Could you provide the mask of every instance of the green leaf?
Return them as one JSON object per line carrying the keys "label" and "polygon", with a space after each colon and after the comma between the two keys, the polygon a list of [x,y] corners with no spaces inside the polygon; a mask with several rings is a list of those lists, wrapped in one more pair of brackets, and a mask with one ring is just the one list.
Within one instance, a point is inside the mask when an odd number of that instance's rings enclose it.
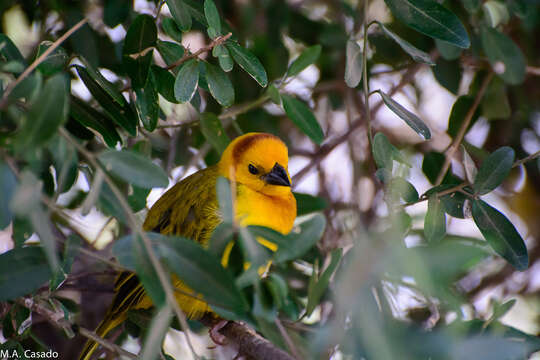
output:
{"label": "green leaf", "polygon": [[120,105],[123,106],[127,105],[127,101],[125,99],[122,94],[114,84],[110,82],[82,56],[79,56],[79,60],[82,62],[89,77],[96,83],[116,102]]}
{"label": "green leaf", "polygon": [[498,210],[481,200],[472,200],[472,215],[475,222],[480,231],[495,252],[505,259],[519,271],[523,271],[527,269],[528,265],[528,258],[527,249],[523,240],[511,222],[501,213]]}
{"label": "green leaf", "polygon": [[206,79],[210,92],[220,105],[227,107],[232,105],[234,102],[234,89],[227,75],[219,68],[208,63],[204,63],[206,70]]}
{"label": "green leaf", "polygon": [[70,99],[70,114],[77,122],[86,127],[92,128],[98,132],[109,147],[115,147],[117,143],[122,142],[120,137],[114,126],[107,117],[78,98],[72,95]]}
{"label": "green leaf", "polygon": [[136,134],[136,128],[137,120],[135,115],[127,103],[119,103],[97,82],[92,78],[86,68],[74,64],[74,66],[79,76],[93,96],[105,111],[110,118],[118,125],[125,129],[130,135],[135,136]]}
{"label": "green leaf", "polygon": [[481,102],[481,114],[489,120],[500,119],[506,119],[510,117],[512,113],[507,92],[507,86],[501,78],[497,77],[492,79]]}
{"label": "green leaf", "polygon": [[513,165],[515,154],[513,149],[505,146],[498,149],[487,157],[482,163],[478,171],[473,187],[476,194],[483,195],[493,190],[502,183],[509,173]]}
{"label": "green leaf", "polygon": [[461,0],[465,9],[470,13],[474,13],[473,14],[479,10],[480,9],[481,1],[482,0]]}
{"label": "green leaf", "polygon": [[268,85],[267,94],[272,102],[277,105],[281,105],[281,97],[279,91],[273,84]]}
{"label": "green leaf", "polygon": [[297,203],[297,216],[300,216],[324,210],[328,207],[328,203],[324,198],[302,193],[294,192],[293,195],[295,196]]}
{"label": "green leaf", "polygon": [[466,178],[469,183],[473,183],[476,177],[478,171],[474,162],[472,158],[467,151],[463,145],[462,144],[463,160],[463,165],[465,172]]}
{"label": "green leaf", "polygon": [[198,63],[195,59],[191,59],[186,62],[181,68],[176,77],[174,85],[174,93],[176,100],[183,103],[190,101],[196,91],[199,79],[199,68]]}
{"label": "green leaf", "polygon": [[418,192],[413,185],[402,177],[396,177],[391,180],[390,185],[389,185],[392,191],[400,195],[403,200],[408,203],[417,201],[419,198]]}
{"label": "green leaf", "polygon": [[363,56],[362,51],[360,47],[355,40],[351,38],[347,41],[346,50],[346,65],[344,78],[346,83],[349,87],[354,88],[359,84],[362,77],[363,67]]}
{"label": "green leaf", "polygon": [[172,42],[157,40],[156,47],[158,51],[167,65],[170,66],[178,60],[184,55],[184,47],[178,44]]}
{"label": "green leaf", "polygon": [[202,294],[204,299],[212,306],[212,309],[225,318],[238,318],[242,316],[248,308],[245,300],[242,294],[236,286],[234,279],[229,271],[222,267],[218,259],[214,257],[199,244],[191,240],[179,237],[168,237],[153,233],[148,235],[159,242],[159,252],[162,258],[171,270],[190,287],[196,292]]}
{"label": "green leaf", "polygon": [[153,360],[158,359],[161,351],[165,336],[170,326],[171,321],[173,317],[173,313],[171,308],[168,304],[164,306],[160,306],[154,317],[153,317],[145,337],[144,345],[138,358],[142,360]]}
{"label": "green leaf", "polygon": [[[45,76],[50,76],[62,70],[66,64],[69,58],[67,53],[62,47],[58,47],[51,52],[36,68]],[[52,45],[51,41],[46,40],[40,43],[36,56],[36,60],[40,56]]]}
{"label": "green leaf", "polygon": [[157,29],[154,18],[148,15],[143,14],[137,16],[129,28],[126,34],[122,50],[123,60],[126,70],[132,81],[132,86],[136,88],[144,88],[146,84],[151,63],[153,50],[151,48],[156,45],[157,35]]}
{"label": "green leaf", "polygon": [[466,31],[459,18],[446,8],[435,1],[431,0],[385,0],[385,2],[395,17],[408,26],[424,34],[433,38],[443,40],[461,48],[468,48],[470,45],[470,41]]}
{"label": "green leaf", "polygon": [[168,183],[168,178],[162,168],[154,164],[147,158],[139,154],[125,150],[118,151],[114,150],[107,150],[100,154],[98,158],[105,168],[109,172],[128,183],[133,184],[142,188],[167,187]]}
{"label": "green leaf", "polygon": [[234,62],[230,55],[229,51],[227,49],[224,45],[218,45],[213,48],[212,53],[213,56],[218,58],[219,63],[222,70],[226,72],[230,72],[233,68],[234,64]]}
{"label": "green leaf", "polygon": [[439,52],[442,58],[448,61],[454,60],[458,59],[461,55],[462,49],[458,47],[443,41],[436,39],[435,42],[437,49]]}
{"label": "green leaf", "polygon": [[62,72],[53,76],[47,80],[38,98],[30,105],[30,109],[27,113],[22,127],[16,138],[17,146],[21,149],[30,147],[34,149],[48,141],[52,136],[56,134],[57,129],[66,122],[69,111],[69,104],[68,97],[70,92],[68,79]]}
{"label": "green leaf", "polygon": [[182,33],[173,19],[169,17],[164,17],[162,21],[161,25],[165,33],[166,34],[171,38],[176,41],[176,42],[181,43],[182,39]]}
{"label": "green leaf", "polygon": [[[308,289],[308,301],[306,307],[306,312],[305,316],[310,316],[313,312],[318,304],[319,304],[320,300],[327,288],[331,277],[335,271],[341,259],[342,255],[342,249],[338,248],[333,250],[331,254],[331,260],[328,266],[318,278],[314,281],[310,281]],[[315,269],[311,278],[315,279],[316,275]]]}
{"label": "green leaf", "polygon": [[319,57],[322,49],[321,45],[315,45],[305,49],[290,65],[287,72],[287,76],[292,77],[298,74],[307,67],[315,62]]}
{"label": "green leaf", "polygon": [[274,256],[274,262],[279,263],[299,258],[315,245],[322,236],[326,225],[326,218],[321,214],[317,213],[308,220],[300,224],[300,233],[292,232],[286,236],[287,240],[281,244],[280,244],[278,249]]}
{"label": "green leaf", "polygon": [[141,237],[136,235],[132,241],[132,249],[136,273],[139,280],[140,280],[149,296],[151,297],[152,301],[155,306],[160,307],[164,305],[166,301],[166,295],[161,283],[158,275],[149,257],[148,253]]}
{"label": "green leaf", "polygon": [[15,45],[7,35],[0,33],[0,56],[3,57],[7,61],[15,61],[26,65],[26,61]]}
{"label": "green leaf", "polygon": [[174,95],[174,88],[175,78],[169,71],[158,66],[153,65],[151,68],[152,76],[154,77],[157,88],[158,93],[162,95],[166,100],[172,103],[178,103]]}
{"label": "green leaf", "polygon": [[230,41],[226,43],[226,46],[236,63],[254,79],[258,82],[261,87],[266,87],[268,82],[266,71],[258,59],[249,51],[235,42],[230,42]]}
{"label": "green leaf", "polygon": [[181,0],[166,0],[166,3],[176,23],[183,32],[190,31],[192,23],[191,15],[188,8],[185,3]]}
{"label": "green leaf", "polygon": [[104,11],[103,19],[104,23],[110,28],[114,28],[125,21],[129,15],[131,7],[131,4],[129,0],[109,0],[103,3],[103,13]]}
{"label": "green leaf", "polygon": [[6,252],[0,255],[0,301],[5,301],[14,299],[21,296],[26,295],[36,290],[45,283],[46,283],[51,275],[51,271],[46,258],[41,247],[31,246],[30,247],[16,248]]}
{"label": "green leaf", "polygon": [[425,217],[424,228],[424,233],[425,237],[428,242],[437,242],[441,241],[444,237],[446,233],[446,216],[443,210],[441,202],[436,195],[431,195],[428,200],[428,209]]}
{"label": "green leaf", "polygon": [[219,208],[222,219],[223,222],[227,224],[233,224],[234,219],[233,206],[233,201],[230,182],[225,177],[219,176],[216,182],[216,192],[218,200]]}
{"label": "green leaf", "polygon": [[219,154],[223,153],[223,152],[230,142],[230,140],[225,131],[219,119],[216,115],[212,113],[207,112],[200,115],[200,123],[201,131],[206,139],[214,148]]}
{"label": "green leaf", "polygon": [[221,32],[221,25],[219,13],[215,4],[212,0],[205,0],[204,3],[204,11],[206,19],[208,23],[208,28],[213,28],[218,36]]}
{"label": "green leaf", "polygon": [[374,159],[376,164],[378,168],[383,168],[388,169],[391,173],[393,166],[393,149],[394,147],[383,133],[377,132],[373,138],[372,150]]}
{"label": "green leaf", "polygon": [[17,181],[15,175],[12,171],[10,167],[4,161],[0,160],[0,193],[4,195],[0,197],[0,230],[4,229],[11,223],[12,219],[12,213],[10,207],[10,203],[13,196],[15,192]]}
{"label": "green leaf", "polygon": [[142,123],[145,129],[149,131],[153,131],[157,125],[159,113],[158,93],[157,93],[155,81],[152,73],[150,73],[145,88],[134,88],[137,99],[135,103],[135,108],[139,119]]}
{"label": "green leaf", "polygon": [[379,21],[376,22],[386,35],[393,40],[406,52],[412,57],[414,61],[427,64],[433,66],[435,64],[429,55],[425,52],[417,48],[391,31]]}
{"label": "green leaf", "polygon": [[436,62],[436,66],[432,67],[432,72],[439,84],[453,94],[457,95],[458,93],[460,82],[462,78],[462,73],[461,64],[459,60],[452,61],[448,61],[441,57]]}
{"label": "green leaf", "polygon": [[416,132],[421,135],[428,141],[431,137],[431,133],[429,129],[422,120],[395,101],[389,96],[381,90],[376,90],[381,96],[386,106],[402,119]]}
{"label": "green leaf", "polygon": [[317,144],[320,144],[324,139],[324,134],[319,124],[310,109],[302,102],[289,95],[283,94],[281,96],[284,109],[287,115],[299,129],[307,135],[311,140]]}
{"label": "green leaf", "polygon": [[525,78],[526,63],[524,56],[521,50],[511,38],[493,28],[483,27],[481,32],[482,46],[495,72],[507,83],[513,85],[521,84]]}
{"label": "green leaf", "polygon": [[[475,99],[471,96],[465,95],[457,98],[451,110],[448,122],[448,126],[447,133],[452,137],[456,137],[460,129],[468,111],[472,108]],[[480,115],[480,109],[477,108],[465,133],[466,134],[467,132],[477,120]]]}
{"label": "green leaf", "polygon": [[502,3],[498,1],[494,1],[490,0],[485,2],[482,6],[484,13],[486,21],[490,26],[494,28],[501,24],[507,24],[510,18],[510,15],[506,6]]}

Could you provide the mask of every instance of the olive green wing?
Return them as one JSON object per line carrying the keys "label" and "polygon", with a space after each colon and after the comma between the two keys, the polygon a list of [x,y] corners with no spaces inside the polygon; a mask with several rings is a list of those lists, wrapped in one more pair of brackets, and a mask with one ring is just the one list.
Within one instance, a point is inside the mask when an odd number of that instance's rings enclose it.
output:
{"label": "olive green wing", "polygon": [[209,167],[197,172],[183,180],[167,191],[154,205],[150,210],[143,226],[143,230],[156,232],[167,235],[177,235],[192,239],[206,246],[214,228],[221,222],[218,212],[218,203],[215,190],[218,173],[216,167]]}

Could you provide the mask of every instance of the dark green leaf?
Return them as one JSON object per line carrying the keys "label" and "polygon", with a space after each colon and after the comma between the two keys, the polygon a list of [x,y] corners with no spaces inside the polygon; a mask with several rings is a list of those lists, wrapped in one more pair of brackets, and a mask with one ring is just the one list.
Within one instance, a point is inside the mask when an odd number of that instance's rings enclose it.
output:
{"label": "dark green leaf", "polygon": [[462,49],[458,47],[443,41],[435,39],[435,43],[437,48],[442,58],[448,61],[454,60],[458,59],[461,55]]}
{"label": "dark green leaf", "polygon": [[142,123],[145,129],[149,131],[153,131],[157,125],[159,113],[158,93],[156,87],[155,81],[152,73],[150,73],[145,88],[135,88],[135,93],[137,98],[135,104],[135,108],[139,119]]}
{"label": "dark green leaf", "polygon": [[62,72],[53,76],[46,81],[44,87],[39,96],[31,105],[30,109],[25,117],[24,123],[17,137],[17,144],[21,150],[30,146],[34,148],[48,141],[56,132],[58,128],[66,122],[69,111],[69,104],[68,97],[70,92],[68,79]]}
{"label": "dark green leaf", "polygon": [[107,170],[116,176],[131,184],[144,188],[163,187],[167,187],[168,183],[168,177],[160,167],[154,164],[147,158],[139,154],[125,150],[120,151],[108,150],[99,155],[98,158]]}
{"label": "dark green leaf", "polygon": [[[67,52],[61,47],[57,47],[53,52],[46,57],[38,66],[37,69],[42,72],[44,76],[50,76],[62,70],[66,64],[69,58]],[[37,55],[36,53],[36,59],[48,49],[52,45],[52,41],[44,41],[39,44]]]}
{"label": "dark green leaf", "polygon": [[279,92],[277,88],[272,84],[268,85],[267,94],[272,102],[277,105],[281,105],[281,97]]}
{"label": "dark green leaf", "polygon": [[26,98],[28,102],[34,101],[41,93],[43,81],[43,77],[41,72],[35,72],[34,74],[30,75],[18,84],[12,91],[9,95],[9,100],[15,100],[19,98]]}
{"label": "dark green leaf", "polygon": [[311,213],[321,211],[327,208],[328,204],[324,198],[319,197],[308,194],[294,192],[293,195],[295,196],[297,203],[297,216],[300,216]]}
{"label": "dark green leaf", "polygon": [[[436,152],[430,152],[424,155],[424,159],[422,165],[422,169],[429,181],[433,184],[435,183],[438,175],[443,165],[445,158],[444,154]],[[457,183],[460,181],[454,181],[454,177],[451,173],[451,166],[444,177],[442,184],[453,183]]]}
{"label": "dark green leaf", "polygon": [[263,87],[266,87],[268,82],[266,71],[258,59],[249,51],[235,42],[227,42],[226,46],[236,63]]}
{"label": "dark green leaf", "polygon": [[136,134],[136,128],[137,120],[135,115],[128,104],[121,104],[115,101],[113,97],[91,77],[86,69],[80,66],[75,65],[78,74],[90,92],[112,120],[127,131],[130,135],[135,136]]}
{"label": "dark green leaf", "polygon": [[135,263],[135,269],[138,277],[147,293],[151,298],[154,305],[160,307],[164,305],[166,300],[166,296],[157,273],[151,261],[145,246],[141,237],[137,235],[132,239],[132,250]]}
{"label": "dark green leaf", "polygon": [[126,20],[129,14],[131,7],[131,2],[128,0],[109,0],[103,3],[103,20],[106,25],[111,28],[114,28],[118,25]]}
{"label": "dark green leaf", "polygon": [[421,135],[428,141],[431,137],[431,133],[429,129],[422,120],[395,101],[389,96],[385,93],[380,90],[376,90],[381,96],[386,106],[402,119],[416,132]]}
{"label": "dark green leaf", "polygon": [[442,208],[442,204],[435,194],[428,199],[428,209],[425,217],[424,228],[424,233],[425,237],[428,242],[438,242],[443,239],[446,233],[446,217],[444,212]]}
{"label": "dark green leaf", "polygon": [[112,122],[104,115],[73,95],[71,96],[70,107],[70,114],[76,121],[84,126],[91,128],[95,130],[102,135],[104,142],[110,147],[115,147],[119,141],[121,144],[121,139]]}
{"label": "dark green leaf", "polygon": [[435,1],[431,0],[385,0],[393,15],[408,26],[424,34],[433,38],[443,40],[461,48],[468,48],[470,45],[470,41],[466,31],[459,18],[446,8]]}
{"label": "dark green leaf", "polygon": [[473,13],[477,12],[480,8],[481,2],[481,0],[461,0],[465,8],[469,13]]}
{"label": "dark green leaf", "polygon": [[182,33],[173,19],[169,17],[164,17],[161,24],[164,31],[168,36],[174,40],[179,43],[181,43],[182,39]]}
{"label": "dark green leaf", "polygon": [[20,296],[27,295],[40,287],[50,278],[51,272],[46,258],[41,247],[25,247],[10,250],[0,255],[0,301],[12,300]]}
{"label": "dark green leaf", "polygon": [[212,113],[207,112],[202,114],[201,113],[200,122],[201,131],[206,139],[214,148],[219,154],[223,153],[223,152],[230,142],[230,140],[225,131],[219,119],[216,115]]}
{"label": "dark green leaf", "polygon": [[92,80],[96,83],[117,103],[122,106],[126,106],[127,102],[121,93],[116,86],[110,82],[97,70],[83,57],[79,56],[80,61],[82,62],[88,75]]}
{"label": "dark green leaf", "polygon": [[393,40],[406,52],[412,57],[415,62],[424,63],[430,65],[435,65],[435,64],[429,55],[423,51],[417,48],[391,31],[385,26],[381,22],[377,21],[377,23],[386,35]]}
{"label": "dark green leaf", "polygon": [[209,28],[213,28],[218,36],[221,32],[221,23],[219,13],[216,6],[213,1],[214,0],[205,0],[204,3],[204,10],[205,16],[207,20]]}
{"label": "dark green leaf", "polygon": [[453,61],[448,61],[441,57],[436,62],[436,66],[432,67],[433,74],[438,82],[451,93],[457,96],[462,75],[461,63],[457,60]]}
{"label": "dark green leaf", "polygon": [[319,57],[322,49],[321,45],[315,45],[305,49],[290,65],[287,72],[287,76],[294,76],[298,74],[307,67],[315,62]]}
{"label": "dark green leaf", "polygon": [[171,42],[158,40],[156,44],[157,49],[160,54],[167,65],[171,65],[181,58],[184,54],[184,49],[181,45]]}
{"label": "dark green leaf", "polygon": [[4,229],[11,223],[12,219],[12,215],[10,207],[10,203],[13,196],[15,192],[17,181],[15,175],[10,168],[5,162],[0,160],[0,193],[4,195],[0,197],[0,230]]}
{"label": "dark green leaf", "polygon": [[401,177],[396,177],[391,180],[390,185],[389,185],[393,192],[395,192],[406,202],[416,202],[419,198],[418,192],[412,184]]}
{"label": "dark green leaf", "polygon": [[[306,316],[310,316],[315,308],[319,303],[322,296],[326,290],[328,286],[330,279],[337,267],[339,263],[342,256],[342,249],[334,249],[331,254],[331,259],[330,263],[323,273],[319,276],[317,280],[313,282],[311,280],[308,289],[308,301],[306,307]],[[312,277],[315,277],[316,272],[314,270]]]}
{"label": "dark green leaf", "polygon": [[191,59],[185,63],[181,68],[176,77],[174,85],[174,94],[177,101],[182,102],[186,102],[190,101],[197,88],[197,86],[199,79],[199,68],[198,63],[195,59]]}
{"label": "dark green leaf", "polygon": [[0,33],[0,55],[7,61],[15,61],[26,65],[26,61],[19,51],[15,45],[7,35]]}
{"label": "dark green leaf", "polygon": [[498,119],[506,119],[510,117],[512,113],[507,92],[507,86],[501,78],[497,77],[492,79],[481,102],[481,114],[489,120]]}
{"label": "dark green leaf", "polygon": [[[448,122],[448,128],[447,132],[451,137],[455,137],[458,133],[465,118],[467,113],[472,107],[474,102],[474,98],[468,95],[464,95],[459,97],[458,98],[452,107]],[[474,113],[468,128],[465,133],[466,133],[476,121],[480,115],[480,111],[478,108]]]}
{"label": "dark green leaf", "polygon": [[511,38],[493,28],[483,27],[481,32],[482,42],[482,46],[495,72],[507,83],[514,85],[522,83],[525,77],[525,67],[526,65],[524,56],[521,50],[514,42]]}
{"label": "dark green leaf", "polygon": [[484,237],[496,253],[505,259],[513,266],[520,271],[526,270],[528,266],[528,258],[527,249],[523,240],[511,222],[501,213],[498,210],[481,200],[472,200],[472,215],[475,222]]}
{"label": "dark green leaf", "polygon": [[136,17],[126,33],[122,52],[123,56],[123,62],[132,81],[132,86],[136,88],[145,88],[152,59],[153,48],[156,44],[157,36],[157,29],[154,18],[148,15],[143,14]]}
{"label": "dark green leaf", "polygon": [[283,94],[281,96],[284,109],[287,115],[299,129],[303,132],[315,143],[320,144],[324,139],[324,134],[319,124],[310,109],[302,102],[289,95]]}
{"label": "dark green leaf", "polygon": [[205,63],[206,71],[206,79],[211,95],[217,100],[219,104],[226,107],[231,106],[234,102],[234,89],[229,79],[225,73],[219,68],[208,63]]}
{"label": "dark green leaf", "polygon": [[377,132],[373,138],[373,142],[372,146],[373,156],[376,164],[378,168],[383,168],[388,169],[391,173],[393,166],[393,146],[388,139],[382,132]]}
{"label": "dark green leaf", "polygon": [[150,326],[146,334],[143,347],[138,358],[142,360],[154,360],[158,359],[163,345],[165,336],[170,326],[171,321],[173,317],[173,312],[169,305],[167,305],[158,307],[159,311],[157,311],[150,324]]}
{"label": "dark green leaf", "polygon": [[473,187],[476,194],[483,195],[493,190],[502,183],[509,173],[513,165],[515,154],[513,149],[505,146],[498,149],[487,157],[482,163],[478,171]]}
{"label": "dark green leaf", "polygon": [[281,244],[274,256],[274,260],[278,263],[287,261],[299,258],[315,245],[322,235],[326,224],[326,218],[321,214],[316,214],[308,220],[300,224],[300,233],[291,232],[287,237],[287,241]]}
{"label": "dark green leaf", "polygon": [[176,23],[183,32],[190,31],[192,23],[191,15],[185,3],[181,0],[166,0],[166,3]]}
{"label": "dark green leaf", "polygon": [[168,71],[158,66],[152,65],[151,70],[157,87],[157,91],[168,101],[174,103],[178,103],[174,95],[174,89],[175,77]]}
{"label": "dark green leaf", "polygon": [[354,88],[359,84],[362,77],[363,67],[363,58],[362,51],[360,47],[355,40],[351,38],[347,41],[346,50],[346,63],[345,74],[344,78],[346,83],[349,87]]}
{"label": "dark green leaf", "polygon": [[228,72],[232,70],[234,65],[234,62],[230,55],[230,54],[226,47],[222,45],[218,45],[213,48],[212,52],[213,56],[218,58],[219,64],[223,71]]}

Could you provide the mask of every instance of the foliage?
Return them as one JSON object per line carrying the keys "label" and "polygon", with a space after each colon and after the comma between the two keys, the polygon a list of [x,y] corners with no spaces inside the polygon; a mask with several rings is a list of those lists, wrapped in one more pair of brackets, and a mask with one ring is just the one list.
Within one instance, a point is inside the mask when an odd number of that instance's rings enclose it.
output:
{"label": "foliage", "polygon": [[[311,2],[278,1],[247,2],[179,0],[143,1],[146,9],[135,9],[131,1],[114,0],[88,6],[82,2],[17,2],[10,0],[1,3],[0,75],[0,226],[13,240],[13,248],[0,255],[0,312],[5,349],[58,349],[64,358],[74,358],[81,346],[71,327],[92,328],[106,303],[102,294],[86,290],[94,285],[110,293],[117,270],[134,270],[157,307],[151,317],[133,313],[116,343],[120,345],[128,332],[143,343],[141,357],[158,358],[168,327],[184,329],[187,325],[167,300],[167,282],[159,275],[162,268],[180,277],[224,318],[244,321],[273,343],[299,358],[326,358],[336,354],[367,359],[521,359],[540,349],[539,339],[500,321],[516,301],[492,305],[492,314],[476,309],[477,295],[488,286],[503,286],[516,270],[528,274],[539,259],[538,226],[517,211],[531,231],[527,235],[500,198],[516,204],[520,191],[504,196],[518,169],[527,174],[534,202],[540,199],[539,151],[521,144],[523,133],[538,140],[538,67],[539,49],[533,45],[540,30],[538,4],[523,0],[494,1],[377,0],[325,2],[324,11]],[[234,197],[225,178],[218,181],[217,192],[224,221],[214,233],[207,249],[187,239],[142,232],[141,225],[152,188],[165,188],[193,169],[215,163],[232,138],[249,131],[273,132],[289,145],[290,157],[303,167],[292,173],[294,186],[316,173],[318,187],[311,193],[295,192],[299,216],[294,230],[285,236],[263,227],[240,228],[233,220]],[[445,132],[419,110],[422,96],[429,97],[420,80],[431,76],[454,97]],[[31,31],[22,25],[14,31],[9,19],[22,17],[32,23],[40,41],[22,41],[19,33]],[[453,223],[458,220],[476,225],[478,237],[456,235]],[[381,118],[381,107],[403,122],[403,127],[387,125]],[[324,161],[344,145],[349,153],[343,163]],[[233,241],[230,266],[224,269],[220,260],[227,244]],[[329,173],[351,176],[351,190],[334,180]],[[99,233],[87,232],[91,219],[105,220]],[[487,141],[474,140],[476,126],[485,126]],[[273,254],[256,240],[261,237],[279,248]],[[198,35],[205,39],[199,50],[186,44]],[[272,261],[270,274],[261,278],[257,270]],[[508,297],[528,292],[504,287]],[[49,336],[51,325],[64,330],[60,336]],[[108,236],[114,240],[103,248],[95,242]],[[372,187],[373,196],[358,184],[366,179]],[[476,284],[466,283],[469,275],[476,274]]]}

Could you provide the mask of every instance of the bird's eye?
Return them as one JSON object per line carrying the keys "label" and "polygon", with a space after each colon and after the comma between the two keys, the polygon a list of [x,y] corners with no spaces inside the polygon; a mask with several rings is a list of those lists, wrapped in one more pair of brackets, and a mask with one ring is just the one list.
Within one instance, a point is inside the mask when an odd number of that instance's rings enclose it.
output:
{"label": "bird's eye", "polygon": [[254,165],[250,164],[249,163],[248,169],[250,173],[254,175],[258,174],[259,171],[258,170]]}

